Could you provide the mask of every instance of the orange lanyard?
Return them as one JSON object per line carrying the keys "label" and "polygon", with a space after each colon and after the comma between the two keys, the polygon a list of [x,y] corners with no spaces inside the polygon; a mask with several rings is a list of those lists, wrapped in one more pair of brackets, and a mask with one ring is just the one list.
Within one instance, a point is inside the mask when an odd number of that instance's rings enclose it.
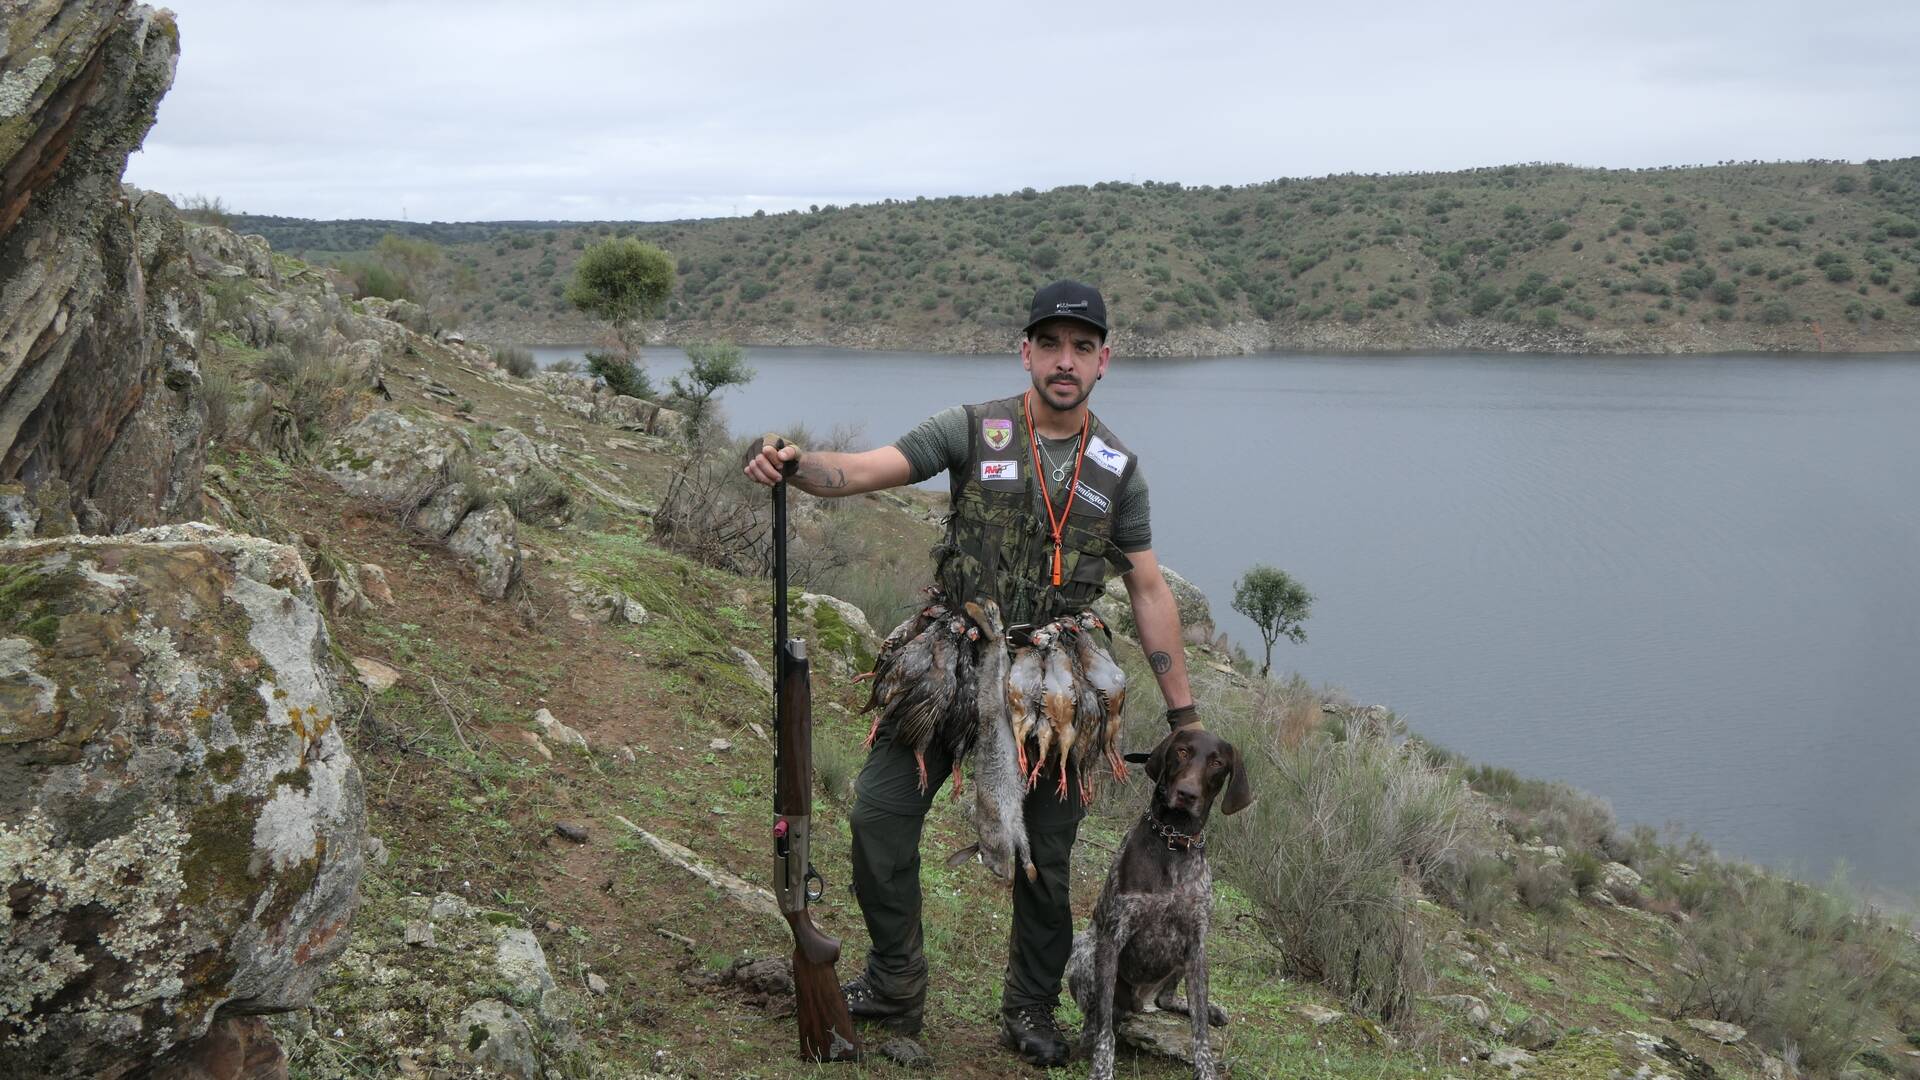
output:
{"label": "orange lanyard", "polygon": [[1042,496],[1048,518],[1054,550],[1052,564],[1052,586],[1059,587],[1062,583],[1062,531],[1077,492],[1080,468],[1083,461],[1090,418],[1084,417],[1076,451],[1075,466],[1064,505],[1057,518],[1054,513],[1038,446],[1036,430],[1033,423],[1030,405],[1031,390],[1023,398],[1023,413],[1029,432],[1032,467]]}

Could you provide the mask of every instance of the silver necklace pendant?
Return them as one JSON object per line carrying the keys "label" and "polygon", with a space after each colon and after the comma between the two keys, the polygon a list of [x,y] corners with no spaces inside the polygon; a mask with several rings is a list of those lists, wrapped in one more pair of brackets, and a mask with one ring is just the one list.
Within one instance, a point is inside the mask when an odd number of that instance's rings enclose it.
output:
{"label": "silver necklace pendant", "polygon": [[1074,453],[1069,455],[1067,459],[1063,462],[1055,464],[1044,442],[1040,447],[1041,453],[1050,469],[1053,482],[1057,484],[1064,483],[1070,468],[1078,454],[1078,443]]}

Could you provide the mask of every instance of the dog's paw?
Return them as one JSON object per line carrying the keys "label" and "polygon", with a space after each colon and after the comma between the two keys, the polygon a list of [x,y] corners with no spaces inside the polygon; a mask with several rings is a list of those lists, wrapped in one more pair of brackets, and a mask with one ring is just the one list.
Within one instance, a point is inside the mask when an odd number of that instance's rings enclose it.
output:
{"label": "dog's paw", "polygon": [[1229,1014],[1218,1004],[1209,1003],[1207,1007],[1209,1025],[1213,1027],[1225,1027],[1229,1025]]}
{"label": "dog's paw", "polygon": [[1201,1049],[1196,1052],[1194,1062],[1194,1074],[1195,1080],[1222,1080],[1222,1071],[1216,1064],[1209,1049]]}

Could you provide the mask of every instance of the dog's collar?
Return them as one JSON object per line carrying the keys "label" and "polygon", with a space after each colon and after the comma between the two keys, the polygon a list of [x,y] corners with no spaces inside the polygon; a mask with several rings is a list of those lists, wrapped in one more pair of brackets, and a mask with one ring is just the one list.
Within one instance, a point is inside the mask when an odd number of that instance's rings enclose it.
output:
{"label": "dog's collar", "polygon": [[1204,836],[1199,833],[1189,834],[1179,831],[1155,818],[1150,808],[1143,816],[1142,820],[1151,831],[1165,840],[1170,850],[1204,850],[1206,842]]}

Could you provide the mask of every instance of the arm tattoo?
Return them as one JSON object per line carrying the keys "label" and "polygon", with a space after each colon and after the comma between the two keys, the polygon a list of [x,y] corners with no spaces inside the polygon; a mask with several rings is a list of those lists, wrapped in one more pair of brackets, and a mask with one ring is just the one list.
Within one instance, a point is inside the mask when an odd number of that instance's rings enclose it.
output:
{"label": "arm tattoo", "polygon": [[1156,675],[1165,674],[1171,669],[1172,664],[1170,655],[1163,651],[1155,651],[1148,657],[1149,663]]}
{"label": "arm tattoo", "polygon": [[841,489],[847,485],[844,469],[839,467],[833,467],[803,461],[796,473],[796,478],[805,482],[807,486],[822,492]]}

